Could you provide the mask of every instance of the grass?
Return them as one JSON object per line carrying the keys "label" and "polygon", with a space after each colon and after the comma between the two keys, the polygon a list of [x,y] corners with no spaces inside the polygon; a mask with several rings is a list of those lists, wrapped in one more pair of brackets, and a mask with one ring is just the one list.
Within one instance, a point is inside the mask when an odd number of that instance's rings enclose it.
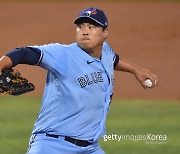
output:
{"label": "grass", "polygon": [[[155,154],[179,154],[180,152],[179,145],[180,147],[180,125],[179,121],[180,115],[179,108],[180,110],[180,102],[176,101],[158,101],[136,100],[113,100],[107,120],[107,135],[113,136],[111,134],[122,135],[144,135],[148,134],[159,135],[166,135],[167,139],[166,143],[160,144],[155,143],[151,144],[145,142],[147,141],[143,141],[123,140],[118,142],[117,140],[110,140],[106,141],[102,138],[100,141],[101,147],[105,150],[107,154],[121,154],[119,153],[128,154]],[[16,97],[2,97],[1,95],[0,100],[0,154],[24,154],[28,146],[28,141],[37,115],[40,108],[41,98],[39,97],[22,96]]]}
{"label": "grass", "polygon": [[108,154],[117,154],[121,153],[130,154],[155,154],[153,153],[160,154],[176,154],[180,153],[180,148],[179,150],[180,142],[180,135],[179,131],[180,129],[180,125],[178,122],[180,115],[179,108],[180,110],[180,103],[171,101],[153,101],[131,100],[114,100],[112,104],[110,112],[107,121],[107,134],[112,135],[110,134],[125,135],[144,135],[148,134],[161,135],[166,135],[167,139],[166,144],[154,144],[156,143],[150,144],[146,143],[146,141],[141,141],[123,140],[119,142],[116,140],[110,140],[105,142],[102,138],[101,142],[102,146]]}
{"label": "grass", "polygon": [[0,97],[0,148],[0,154],[24,154],[28,146],[28,141],[38,112],[40,107],[40,101],[41,101],[39,97]]}

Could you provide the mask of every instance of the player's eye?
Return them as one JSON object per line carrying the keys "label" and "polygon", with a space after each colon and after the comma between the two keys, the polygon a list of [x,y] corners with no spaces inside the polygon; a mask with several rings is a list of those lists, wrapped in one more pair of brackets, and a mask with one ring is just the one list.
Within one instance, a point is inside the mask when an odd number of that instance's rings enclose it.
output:
{"label": "player's eye", "polygon": [[90,25],[89,28],[90,29],[92,29],[96,27],[94,25]]}
{"label": "player's eye", "polygon": [[78,25],[78,28],[82,29],[84,27],[82,25]]}

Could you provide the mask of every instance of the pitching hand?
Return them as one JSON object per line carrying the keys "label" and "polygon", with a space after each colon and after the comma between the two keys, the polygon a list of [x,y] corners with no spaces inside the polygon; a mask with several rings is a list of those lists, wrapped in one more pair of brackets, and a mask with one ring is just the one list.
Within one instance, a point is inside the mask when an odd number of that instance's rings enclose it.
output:
{"label": "pitching hand", "polygon": [[148,70],[144,69],[140,68],[142,69],[138,69],[135,74],[136,79],[140,82],[143,88],[147,88],[145,84],[145,80],[148,79],[150,79],[152,81],[152,85],[151,88],[152,88],[158,85],[159,81],[157,75]]}

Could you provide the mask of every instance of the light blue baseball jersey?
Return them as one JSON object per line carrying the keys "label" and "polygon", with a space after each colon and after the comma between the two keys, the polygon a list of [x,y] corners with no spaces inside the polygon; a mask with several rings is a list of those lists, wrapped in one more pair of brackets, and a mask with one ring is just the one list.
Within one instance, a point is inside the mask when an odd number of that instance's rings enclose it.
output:
{"label": "light blue baseball jersey", "polygon": [[105,122],[110,103],[112,92],[113,94],[114,66],[113,68],[115,54],[106,42],[104,41],[102,51],[101,60],[95,58],[89,55],[79,47],[77,43],[67,45],[63,45],[58,43],[49,44],[40,46],[31,46],[41,50],[42,54],[42,58],[40,64],[38,65],[48,70],[46,83],[43,97],[41,109],[38,116],[32,133],[46,133],[72,137],[78,139],[92,141],[96,141],[106,133],[105,128]]}

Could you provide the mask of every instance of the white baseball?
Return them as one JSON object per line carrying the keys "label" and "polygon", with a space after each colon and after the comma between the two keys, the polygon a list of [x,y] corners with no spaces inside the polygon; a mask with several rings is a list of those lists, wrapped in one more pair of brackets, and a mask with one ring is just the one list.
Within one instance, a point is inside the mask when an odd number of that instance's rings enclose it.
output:
{"label": "white baseball", "polygon": [[149,88],[152,86],[152,81],[150,79],[146,79],[145,82],[146,87]]}

